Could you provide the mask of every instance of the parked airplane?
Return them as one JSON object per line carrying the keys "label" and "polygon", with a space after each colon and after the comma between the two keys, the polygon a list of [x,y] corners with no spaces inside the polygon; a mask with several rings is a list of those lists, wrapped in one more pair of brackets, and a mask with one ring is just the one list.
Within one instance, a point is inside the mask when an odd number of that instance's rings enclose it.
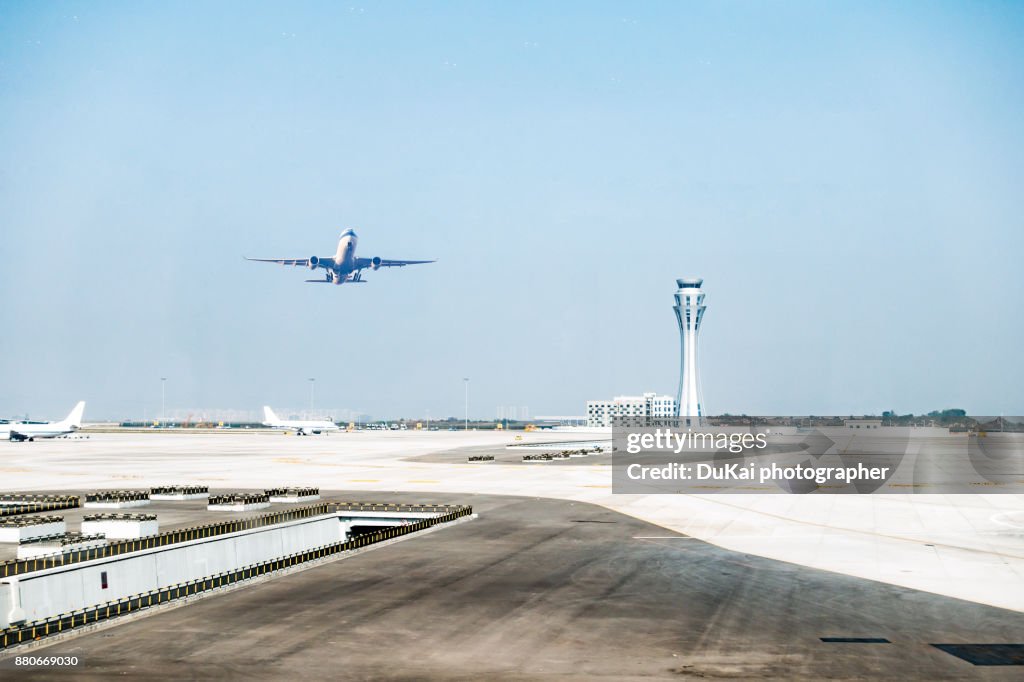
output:
{"label": "parked airplane", "polygon": [[334,422],[325,420],[280,420],[269,406],[264,406],[265,420],[262,424],[272,428],[287,431],[294,431],[298,435],[320,434],[325,432],[334,431],[339,431],[340,429]]}
{"label": "parked airplane", "polygon": [[368,258],[357,258],[355,254],[358,239],[354,230],[346,229],[340,236],[336,252],[333,256],[327,257],[313,256],[307,259],[274,259],[246,258],[246,260],[307,267],[313,270],[322,269],[326,270],[324,279],[310,279],[305,282],[318,283],[332,283],[339,285],[347,282],[358,283],[365,282],[361,274],[363,269],[368,268],[375,270],[385,267],[402,267],[409,265],[436,262],[432,260],[391,260],[378,257]]}
{"label": "parked airplane", "polygon": [[79,401],[65,420],[53,422],[33,421],[11,421],[4,423],[0,423],[0,439],[16,441],[33,441],[37,438],[52,438],[72,433],[80,428],[85,405],[85,401]]}

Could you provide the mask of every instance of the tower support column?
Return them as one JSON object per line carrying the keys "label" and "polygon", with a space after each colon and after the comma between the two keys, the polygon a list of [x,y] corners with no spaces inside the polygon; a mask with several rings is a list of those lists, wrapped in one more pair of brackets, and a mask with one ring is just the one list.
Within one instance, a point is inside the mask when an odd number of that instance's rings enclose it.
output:
{"label": "tower support column", "polygon": [[702,287],[703,280],[699,278],[689,279],[676,279],[678,289],[675,295],[675,303],[673,307],[680,331],[680,372],[679,383],[676,399],[676,415],[684,419],[687,426],[701,426],[706,415],[698,372],[698,340],[700,326],[705,309]]}

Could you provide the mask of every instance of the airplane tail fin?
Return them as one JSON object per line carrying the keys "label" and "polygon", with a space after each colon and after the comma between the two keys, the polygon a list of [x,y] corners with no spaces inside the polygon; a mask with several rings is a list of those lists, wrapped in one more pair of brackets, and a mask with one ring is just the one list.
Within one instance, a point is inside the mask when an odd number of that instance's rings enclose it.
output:
{"label": "airplane tail fin", "polygon": [[85,402],[83,401],[79,401],[68,416],[63,423],[68,426],[76,428],[80,428],[84,412]]}
{"label": "airplane tail fin", "polygon": [[269,406],[264,406],[264,410],[265,420],[268,423],[278,422],[279,420],[277,416]]}

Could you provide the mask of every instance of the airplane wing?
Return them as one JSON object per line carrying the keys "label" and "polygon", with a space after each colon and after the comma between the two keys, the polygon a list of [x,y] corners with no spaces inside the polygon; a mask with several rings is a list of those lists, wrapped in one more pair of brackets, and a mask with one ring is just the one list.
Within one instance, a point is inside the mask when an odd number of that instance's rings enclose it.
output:
{"label": "airplane wing", "polygon": [[391,267],[403,267],[409,265],[432,263],[437,261],[431,260],[396,260],[377,258],[356,258],[356,269],[370,268]]}
{"label": "airplane wing", "polygon": [[266,262],[303,267],[313,267],[330,268],[334,266],[334,261],[333,257],[318,257],[314,256],[306,259],[270,259],[250,258],[246,257],[245,259],[251,261]]}
{"label": "airplane wing", "polygon": [[283,265],[289,265],[306,267],[309,263],[309,259],[270,259],[250,258],[246,257],[245,259],[251,261],[276,263]]}

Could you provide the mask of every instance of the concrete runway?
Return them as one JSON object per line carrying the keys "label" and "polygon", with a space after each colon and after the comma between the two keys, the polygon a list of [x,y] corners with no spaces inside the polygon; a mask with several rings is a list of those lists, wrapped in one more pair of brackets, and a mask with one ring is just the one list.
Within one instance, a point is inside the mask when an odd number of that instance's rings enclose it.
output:
{"label": "concrete runway", "polygon": [[[595,505],[559,500],[460,494],[431,496],[435,502],[471,502],[481,518],[464,524],[41,649],[39,655],[74,654],[85,660],[78,670],[19,672],[18,679],[286,679],[462,680],[710,678],[837,679],[1020,679],[1020,667],[978,667],[937,649],[931,643],[1018,643],[1024,640],[1024,614],[729,551]],[[890,644],[824,643],[820,637],[882,637]],[[416,502],[424,495],[390,493],[374,497]],[[361,493],[325,494],[325,498],[367,496]]]}

